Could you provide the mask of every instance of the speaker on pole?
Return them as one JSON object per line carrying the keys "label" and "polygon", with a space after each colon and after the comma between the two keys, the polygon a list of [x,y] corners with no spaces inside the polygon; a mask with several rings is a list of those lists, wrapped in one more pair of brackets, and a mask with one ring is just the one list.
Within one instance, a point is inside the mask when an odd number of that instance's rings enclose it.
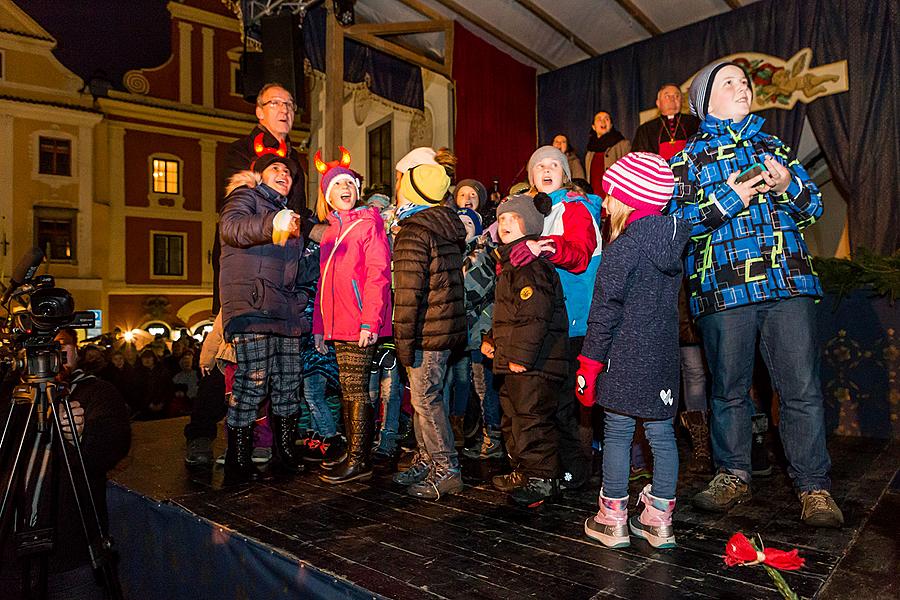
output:
{"label": "speaker on pole", "polygon": [[286,11],[279,14],[263,17],[260,22],[262,53],[245,52],[242,56],[241,69],[244,87],[243,94],[248,101],[254,101],[261,87],[267,83],[278,83],[291,93],[298,105],[302,106],[305,93],[304,54],[303,35],[300,18],[292,13]]}

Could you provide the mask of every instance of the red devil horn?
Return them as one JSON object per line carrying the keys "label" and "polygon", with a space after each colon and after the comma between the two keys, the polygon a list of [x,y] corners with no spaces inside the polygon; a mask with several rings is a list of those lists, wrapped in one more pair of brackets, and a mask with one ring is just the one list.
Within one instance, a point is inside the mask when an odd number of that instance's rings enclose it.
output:
{"label": "red devil horn", "polygon": [[351,156],[349,150],[342,146],[338,146],[341,153],[340,166],[347,168],[351,165]]}
{"label": "red devil horn", "polygon": [[259,133],[254,139],[254,151],[257,156],[261,156],[264,152],[265,148],[266,148],[263,141],[263,133]]}
{"label": "red devil horn", "polygon": [[318,150],[314,157],[314,162],[316,169],[320,174],[324,174],[327,170],[327,166],[321,159],[321,150]]}
{"label": "red devil horn", "polygon": [[288,154],[288,150],[287,146],[286,141],[282,139],[279,143],[279,147],[275,153],[280,157],[285,158]]}

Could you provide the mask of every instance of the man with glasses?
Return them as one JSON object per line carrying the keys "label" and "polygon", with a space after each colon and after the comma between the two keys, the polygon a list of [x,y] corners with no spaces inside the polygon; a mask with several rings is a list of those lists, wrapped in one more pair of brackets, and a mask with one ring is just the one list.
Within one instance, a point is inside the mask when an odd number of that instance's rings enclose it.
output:
{"label": "man with glasses", "polygon": [[[266,154],[274,154],[292,159],[296,164],[301,165],[297,151],[293,148],[289,136],[293,124],[297,106],[290,92],[280,83],[266,83],[257,95],[255,111],[259,121],[249,134],[231,143],[226,154],[221,187],[223,192],[230,178],[240,171],[251,170],[255,161]],[[224,415],[225,404],[216,401],[198,403],[185,430],[187,447],[185,462],[192,466],[207,466],[212,464],[212,443],[216,435],[216,424]],[[306,179],[302,169],[298,169],[288,196],[287,208],[300,215],[300,232],[303,239],[319,241],[324,226],[315,227],[314,217],[306,204]],[[217,223],[212,252],[213,282],[213,315],[220,311],[219,286],[219,262],[221,250]],[[310,282],[318,278],[318,253],[302,259],[300,268],[308,268]],[[213,386],[212,394],[218,397],[220,386]]]}

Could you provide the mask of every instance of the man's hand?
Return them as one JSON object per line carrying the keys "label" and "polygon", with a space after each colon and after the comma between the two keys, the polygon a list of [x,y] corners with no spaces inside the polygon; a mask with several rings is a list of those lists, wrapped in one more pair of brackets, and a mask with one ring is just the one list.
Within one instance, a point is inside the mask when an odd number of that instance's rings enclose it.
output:
{"label": "man's hand", "polygon": [[482,354],[486,357],[490,359],[494,358],[495,347],[489,340],[483,340],[480,349]]}
{"label": "man's hand", "polygon": [[314,334],[314,345],[317,352],[324,355],[328,353],[328,350],[324,340],[324,334]]}
{"label": "man's hand", "polygon": [[739,172],[734,172],[727,178],[726,182],[739,196],[745,208],[748,207],[752,199],[758,194],[763,194],[768,192],[771,188],[763,178],[763,173],[749,180],[739,183],[735,182],[739,175]]}
{"label": "man's hand", "polygon": [[[84,410],[78,401],[71,401],[70,405],[75,424],[77,434],[80,440],[83,433],[84,423]],[[72,428],[66,411],[63,404],[58,404],[58,413],[60,418],[60,422],[64,438],[70,443],[73,443],[73,439]]]}
{"label": "man's hand", "polygon": [[378,338],[378,334],[374,332],[367,329],[361,329],[359,335],[359,341],[358,343],[359,347],[364,348],[375,344]]}
{"label": "man's hand", "polygon": [[515,363],[511,362],[507,364],[509,368],[513,373],[523,373],[528,370],[525,366]]}
{"label": "man's hand", "polygon": [[779,195],[783,194],[791,182],[792,176],[789,170],[771,156],[767,155],[764,161],[767,170],[762,173],[763,180],[770,187],[772,192]]}

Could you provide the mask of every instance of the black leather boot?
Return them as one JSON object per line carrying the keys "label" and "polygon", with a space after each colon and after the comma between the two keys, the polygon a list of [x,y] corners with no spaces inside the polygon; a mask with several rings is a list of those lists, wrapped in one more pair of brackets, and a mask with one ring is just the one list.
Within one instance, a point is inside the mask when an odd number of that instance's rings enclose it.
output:
{"label": "black leather boot", "polygon": [[273,451],[274,465],[283,472],[290,474],[297,474],[304,471],[304,466],[301,460],[299,450],[295,445],[297,438],[297,431],[299,420],[299,413],[288,416],[281,416],[273,414],[269,415],[269,422],[271,426],[273,435]]}
{"label": "black leather boot", "polygon": [[344,436],[348,440],[348,444],[342,453],[335,457],[330,459],[324,459],[320,464],[321,470],[329,471],[342,466],[346,462],[348,457],[347,450],[349,446],[350,430],[349,402],[342,400],[341,409],[341,417],[343,422]]}
{"label": "black leather boot", "polygon": [[227,427],[227,447],[225,461],[225,484],[244,483],[258,479],[260,475],[252,461],[253,439],[253,425],[239,428],[233,427]]}
{"label": "black leather boot", "polygon": [[349,403],[348,410],[347,433],[348,441],[347,460],[319,477],[324,483],[339,484],[357,480],[366,480],[371,478],[372,474],[371,456],[374,430],[374,418],[372,405],[366,402],[355,402]]}

